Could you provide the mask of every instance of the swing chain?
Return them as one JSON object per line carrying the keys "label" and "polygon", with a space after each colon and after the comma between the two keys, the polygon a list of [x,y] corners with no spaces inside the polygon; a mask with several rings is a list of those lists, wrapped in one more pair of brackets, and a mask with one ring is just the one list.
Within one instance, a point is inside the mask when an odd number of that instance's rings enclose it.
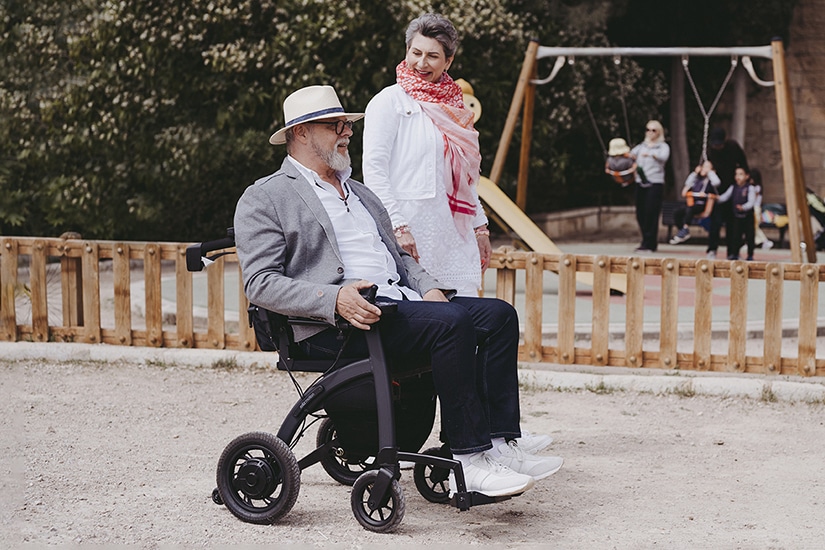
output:
{"label": "swing chain", "polygon": [[627,143],[632,143],[629,120],[623,85],[623,74],[621,68],[621,56],[615,55],[613,59],[614,64],[616,67],[618,77],[619,93],[625,125]]}
{"label": "swing chain", "polygon": [[[632,143],[630,131],[629,119],[627,112],[621,68],[621,57],[617,55],[613,57],[613,61],[617,68],[620,99],[622,107],[627,139],[627,143]],[[599,129],[598,124],[593,113],[585,90],[583,95],[586,109],[589,118],[605,157],[608,157],[608,150],[604,140]],[[571,55],[566,62],[573,68],[575,60]],[[581,80],[584,89],[585,82]]]}
{"label": "swing chain", "polygon": [[687,55],[682,55],[682,65],[697,102],[704,120],[703,127],[703,140],[701,162],[707,161],[707,145],[709,130],[709,125],[710,117],[714,111],[718,104],[738,64],[738,55],[731,55],[731,66],[713,102],[708,110],[706,110],[689,69],[689,59]]}

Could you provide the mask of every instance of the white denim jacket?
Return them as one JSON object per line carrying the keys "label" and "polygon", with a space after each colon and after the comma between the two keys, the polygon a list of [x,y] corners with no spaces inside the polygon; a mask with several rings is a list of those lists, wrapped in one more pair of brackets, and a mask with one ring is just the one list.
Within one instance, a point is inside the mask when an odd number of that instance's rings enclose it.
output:
{"label": "white denim jacket", "polygon": [[[439,132],[417,102],[408,95],[398,84],[382,89],[367,105],[364,129],[362,171],[365,184],[381,199],[390,215],[394,228],[409,223],[402,214],[397,201],[431,198],[435,196],[437,178],[444,177],[443,141]],[[477,207],[473,227],[486,224],[487,220],[474,187]]]}

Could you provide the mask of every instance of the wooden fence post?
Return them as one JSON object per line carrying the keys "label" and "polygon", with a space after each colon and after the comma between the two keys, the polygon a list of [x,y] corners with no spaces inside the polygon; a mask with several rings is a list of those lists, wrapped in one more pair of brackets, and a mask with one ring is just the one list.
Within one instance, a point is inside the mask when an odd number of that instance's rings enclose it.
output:
{"label": "wooden fence post", "polygon": [[216,349],[223,349],[225,346],[225,262],[224,257],[220,257],[207,268],[208,300],[208,313],[207,330],[209,346]]}
{"label": "wooden fence post", "polygon": [[674,258],[666,258],[661,260],[661,274],[662,280],[660,334],[660,358],[661,368],[672,369],[677,367],[677,342],[678,308],[679,272],[679,261]]}
{"label": "wooden fence post", "polygon": [[763,360],[768,374],[782,374],[782,323],[784,267],[778,263],[767,263],[765,273],[766,282],[765,289],[765,319],[763,333]]}
{"label": "wooden fence post", "polygon": [[145,308],[146,336],[147,346],[158,347],[163,347],[162,320],[161,268],[161,252],[158,245],[151,243],[146,245],[144,252],[145,297],[146,301]]}
{"label": "wooden fence post", "polygon": [[542,356],[542,328],[543,306],[543,255],[532,252],[527,255],[525,279],[525,322],[524,339],[525,353],[529,361],[540,361]]}
{"label": "wooden fence post", "polygon": [[100,304],[99,263],[99,246],[97,242],[91,241],[86,241],[83,246],[82,264],[83,278],[82,284],[83,296],[83,303],[84,335],[86,343],[99,343],[101,339]]}
{"label": "wooden fence post", "polygon": [[18,280],[18,244],[15,239],[5,238],[2,241],[2,249],[0,249],[0,323],[2,327],[0,338],[6,341],[18,341],[18,336],[15,301],[15,292]]}
{"label": "wooden fence post", "polygon": [[576,256],[565,254],[560,257],[559,268],[558,324],[558,362],[566,364],[571,364],[575,362],[575,330],[576,320],[575,316],[576,278]]}
{"label": "wooden fence post", "polygon": [[798,332],[799,338],[798,347],[798,374],[805,376],[811,376],[816,374],[816,343],[819,276],[819,266],[814,264],[802,264],[800,275],[800,303]]}
{"label": "wooden fence post", "polygon": [[115,328],[115,339],[121,345],[132,345],[131,276],[131,249],[129,243],[113,243],[113,278]]}
{"label": "wooden fence post", "polygon": [[611,259],[607,256],[601,255],[594,258],[593,269],[594,285],[593,283],[591,349],[591,364],[601,366],[608,364],[609,352],[609,319]]}
{"label": "wooden fence post", "polygon": [[746,351],[747,317],[748,266],[748,264],[740,260],[731,262],[730,267],[730,312],[729,335],[728,364],[735,371],[742,372],[746,371]]}
{"label": "wooden fence post", "polygon": [[62,253],[60,261],[61,267],[61,290],[63,310],[63,324],[68,327],[78,327],[83,326],[83,297],[82,286],[83,282],[82,271],[82,258],[71,255],[72,250],[78,243],[77,239],[80,239],[80,235],[75,233],[64,233],[61,237],[65,242],[58,247]]}
{"label": "wooden fence post", "polygon": [[38,342],[45,342],[49,341],[47,285],[46,283],[47,257],[46,242],[38,238],[34,243],[31,257],[30,272],[31,312],[32,340]]}
{"label": "wooden fence post", "polygon": [[693,363],[693,368],[697,370],[710,370],[712,366],[711,346],[712,338],[712,307],[713,285],[713,269],[714,263],[703,258],[696,263],[694,303],[694,331],[693,338],[694,342]]}
{"label": "wooden fence post", "polygon": [[187,270],[186,263],[186,246],[180,245],[177,249],[175,262],[176,270],[176,312],[177,346],[183,348],[194,347],[194,342],[193,295],[193,282],[192,273]]}

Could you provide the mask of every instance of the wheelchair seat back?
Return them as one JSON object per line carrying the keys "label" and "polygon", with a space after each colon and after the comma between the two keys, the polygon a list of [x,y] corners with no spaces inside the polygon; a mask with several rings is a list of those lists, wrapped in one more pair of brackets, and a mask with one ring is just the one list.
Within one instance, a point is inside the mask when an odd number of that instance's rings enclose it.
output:
{"label": "wheelchair seat back", "polygon": [[248,309],[249,323],[253,327],[259,347],[263,351],[279,351],[279,357],[277,365],[278,370],[288,370],[298,372],[325,372],[334,364],[339,367],[355,362],[362,358],[341,358],[336,362],[331,359],[309,359],[294,340],[293,331],[287,316],[270,311],[255,305],[251,305]]}

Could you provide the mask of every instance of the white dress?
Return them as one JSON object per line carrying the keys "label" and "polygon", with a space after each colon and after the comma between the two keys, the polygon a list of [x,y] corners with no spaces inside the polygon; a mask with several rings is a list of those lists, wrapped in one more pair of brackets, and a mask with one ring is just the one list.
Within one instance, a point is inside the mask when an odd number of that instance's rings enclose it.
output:
{"label": "white dress", "polygon": [[446,190],[443,178],[439,178],[435,197],[429,199],[407,200],[399,200],[399,206],[408,222],[419,253],[421,265],[438,280],[457,290],[459,295],[476,297],[481,284],[481,261],[478,247],[472,227],[465,236],[460,235],[452,217],[446,198]]}

